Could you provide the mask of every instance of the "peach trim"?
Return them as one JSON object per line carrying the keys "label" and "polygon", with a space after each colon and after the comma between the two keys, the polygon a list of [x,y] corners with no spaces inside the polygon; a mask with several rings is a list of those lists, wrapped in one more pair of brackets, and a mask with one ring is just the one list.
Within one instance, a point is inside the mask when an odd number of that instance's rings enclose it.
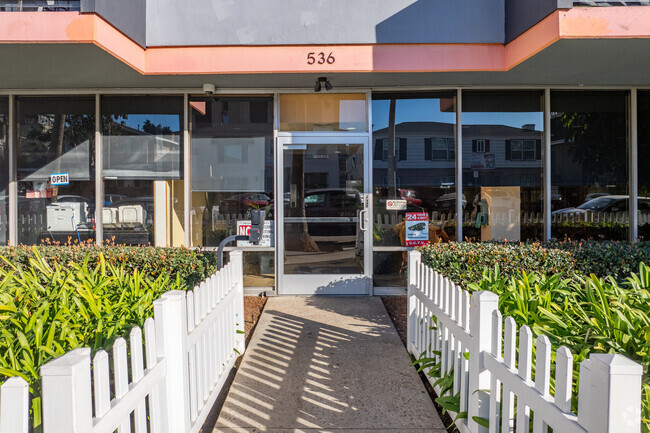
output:
{"label": "peach trim", "polygon": [[505,64],[507,70],[513,68],[551,45],[560,39],[559,30],[560,25],[559,20],[559,16],[556,11],[525,32],[514,40],[505,46]]}
{"label": "peach trim", "polygon": [[507,70],[511,69],[561,39],[626,39],[630,38],[645,39],[650,38],[650,7],[577,7],[567,10],[557,10],[514,40],[505,46],[505,65]]}
{"label": "peach trim", "polygon": [[[152,47],[144,49],[97,15],[72,12],[45,13],[41,12],[0,12],[0,43],[92,43],[142,74],[155,75],[277,73],[378,72],[442,72],[465,71],[508,71],[561,39],[610,38],[650,38],[650,8],[610,7],[605,8],[576,8],[556,11],[507,45],[497,44],[386,44],[307,46],[244,46],[192,47]],[[336,59],[333,64],[309,65],[306,58],[309,52],[332,54]]]}
{"label": "peach trim", "polygon": [[[363,45],[311,46],[183,47],[147,48],[146,65],[147,74],[205,74],[238,73],[370,72],[460,71],[483,70],[501,70],[503,65],[503,46],[498,44],[444,44],[428,45]],[[333,64],[307,65],[307,54],[321,52],[327,56],[331,53],[335,60]]]}

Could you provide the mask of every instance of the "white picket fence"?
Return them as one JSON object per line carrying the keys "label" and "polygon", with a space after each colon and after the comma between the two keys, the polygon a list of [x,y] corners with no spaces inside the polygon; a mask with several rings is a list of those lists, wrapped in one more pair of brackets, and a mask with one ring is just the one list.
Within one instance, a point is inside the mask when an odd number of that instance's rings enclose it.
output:
{"label": "white picket fence", "polygon": [[[536,340],[536,359],[532,359],[533,339],[531,329],[523,325],[519,330],[519,356],[516,360],[517,325],[512,317],[505,318],[505,333],[502,316],[498,309],[498,296],[491,292],[476,292],[471,294],[423,264],[418,251],[410,251],[408,266],[408,351],[417,358],[423,354],[439,362],[442,376],[453,374],[453,388],[450,395],[460,395],[460,412],[467,412],[467,417],[455,420],[460,433],[497,433],[528,432],[531,418],[534,433],[546,433],[551,427],[555,433],[639,433],[641,429],[641,400],[642,366],[621,355],[593,354],[580,364],[578,415],[571,412],[573,357],[567,348],[561,347],[556,351],[554,395],[550,393],[552,348],[547,337],[543,335]],[[489,429],[478,424],[476,418],[488,420]],[[433,385],[438,378],[428,378]],[[534,364],[534,381],[531,373]],[[438,385],[435,390],[440,393],[441,389]]]}
{"label": "white picket fence", "polygon": [[[144,325],[144,342],[141,328],[133,328],[127,341],[119,337],[113,344],[111,353],[100,349],[91,360],[90,348],[75,349],[41,367],[43,433],[108,433],[116,430],[120,433],[195,433],[199,431],[214,403],[237,357],[244,351],[243,263],[241,252],[230,252],[230,263],[189,292],[171,291],[154,301],[154,318],[148,318]],[[0,388],[0,433],[27,433],[29,420],[29,395],[27,383],[23,379],[15,377],[6,381]]]}

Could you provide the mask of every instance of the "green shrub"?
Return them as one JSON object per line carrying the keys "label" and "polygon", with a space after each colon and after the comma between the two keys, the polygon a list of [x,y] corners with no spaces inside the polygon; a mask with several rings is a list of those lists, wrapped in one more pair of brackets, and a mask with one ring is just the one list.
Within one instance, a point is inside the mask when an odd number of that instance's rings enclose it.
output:
{"label": "green shrub", "polygon": [[[484,290],[491,291],[499,295],[499,308],[504,317],[512,316],[519,326],[528,324],[535,338],[543,334],[548,336],[555,349],[564,345],[574,354],[574,377],[578,375],[580,363],[592,353],[619,353],[643,365],[645,377],[643,387],[643,433],[650,433],[650,379],[647,375],[650,367],[650,269],[641,262],[637,273],[631,273],[623,284],[612,278],[601,279],[594,275],[584,278],[562,278],[558,275],[547,276],[533,272],[507,277],[500,273],[499,266],[485,271],[481,280],[466,287],[471,291]],[[577,397],[578,382],[574,380],[574,396]],[[574,411],[577,405],[574,398]]]}
{"label": "green shrub", "polygon": [[498,243],[488,242],[484,243],[453,242],[447,243],[431,244],[421,248],[422,261],[435,270],[442,273],[456,283],[465,286],[480,281],[486,268],[492,269],[497,263],[501,270],[501,275],[507,277],[520,275],[522,270],[531,271],[552,275],[559,273],[569,274],[574,272],[575,263],[571,252],[547,248],[541,244]]}
{"label": "green shrub", "polygon": [[[140,247],[114,246],[106,246],[100,247],[93,245],[82,244],[72,246],[0,247],[0,256],[6,257],[8,261],[22,269],[30,267],[30,259],[35,258],[35,251],[49,263],[66,265],[70,263],[83,263],[86,259],[92,267],[99,262],[100,253],[108,264],[124,267],[125,271],[139,270],[154,278],[165,275],[174,280],[177,276],[190,288],[199,283],[216,270],[216,252],[194,250],[183,248]],[[10,269],[6,262],[0,261],[0,267],[6,270]]]}
{"label": "green shrub", "polygon": [[181,282],[179,272],[173,280],[169,274],[163,273],[155,277],[147,275],[145,271],[129,270],[123,265],[114,265],[108,262],[100,252],[94,255],[87,251],[84,260],[79,263],[49,263],[35,248],[20,269],[7,257],[0,256],[0,312],[0,384],[8,377],[19,376],[28,381],[32,395],[33,426],[38,428],[40,424],[40,390],[39,369],[46,362],[77,347],[90,347],[93,351],[110,346],[116,337],[127,335],[132,326],[142,326],[147,318],[153,316],[153,301],[166,291],[183,289],[186,285]]}
{"label": "green shrub", "polygon": [[633,272],[638,271],[640,262],[650,263],[650,242],[640,242],[636,243],[609,241],[586,241],[584,242],[559,242],[546,244],[545,247],[551,249],[557,249],[571,253],[575,259],[576,271],[583,275],[594,274],[600,276],[610,276],[619,281],[623,281]]}
{"label": "green shrub", "polygon": [[551,275],[558,273],[568,276],[588,276],[592,274],[602,277],[609,276],[621,282],[638,269],[641,262],[650,263],[650,242],[640,242],[636,243],[612,241],[595,241],[569,242],[529,243],[501,243],[493,242],[475,243],[465,242],[461,243],[433,244],[421,248],[423,263],[444,274],[458,284],[465,285],[479,281],[482,277],[485,268],[491,269],[498,263],[502,275],[508,277],[520,275],[522,271]]}

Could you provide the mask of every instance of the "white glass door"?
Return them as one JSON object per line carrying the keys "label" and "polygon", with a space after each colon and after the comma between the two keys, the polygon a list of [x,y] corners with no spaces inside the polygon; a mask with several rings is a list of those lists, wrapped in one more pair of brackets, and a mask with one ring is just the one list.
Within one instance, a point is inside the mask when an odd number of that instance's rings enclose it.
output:
{"label": "white glass door", "polygon": [[371,224],[369,212],[370,191],[368,177],[368,139],[364,137],[294,137],[278,137],[278,171],[277,192],[274,207],[276,214],[278,241],[277,245],[279,294],[361,295],[371,293]]}

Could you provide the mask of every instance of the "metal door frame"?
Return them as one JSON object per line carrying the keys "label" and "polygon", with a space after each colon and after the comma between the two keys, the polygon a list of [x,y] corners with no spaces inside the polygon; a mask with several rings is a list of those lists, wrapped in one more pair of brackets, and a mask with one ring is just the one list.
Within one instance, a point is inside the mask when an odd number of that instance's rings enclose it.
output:
{"label": "metal door frame", "polygon": [[[335,281],[340,278],[364,279],[364,291],[333,291],[331,295],[372,295],[372,180],[371,153],[369,134],[331,133],[326,134],[292,133],[284,133],[276,137],[276,168],[275,191],[276,202],[283,197],[284,183],[283,175],[284,171],[284,145],[301,144],[362,144],[364,153],[363,158],[364,167],[363,174],[364,189],[363,193],[364,203],[364,222],[366,229],[364,233],[364,274],[340,274],[306,275],[287,275],[284,271],[284,206],[276,206],[275,212],[276,228],[276,286],[278,295],[310,295],[317,294],[318,287]],[[304,285],[305,289],[294,288],[296,284]],[[304,281],[298,284],[297,279]]]}

